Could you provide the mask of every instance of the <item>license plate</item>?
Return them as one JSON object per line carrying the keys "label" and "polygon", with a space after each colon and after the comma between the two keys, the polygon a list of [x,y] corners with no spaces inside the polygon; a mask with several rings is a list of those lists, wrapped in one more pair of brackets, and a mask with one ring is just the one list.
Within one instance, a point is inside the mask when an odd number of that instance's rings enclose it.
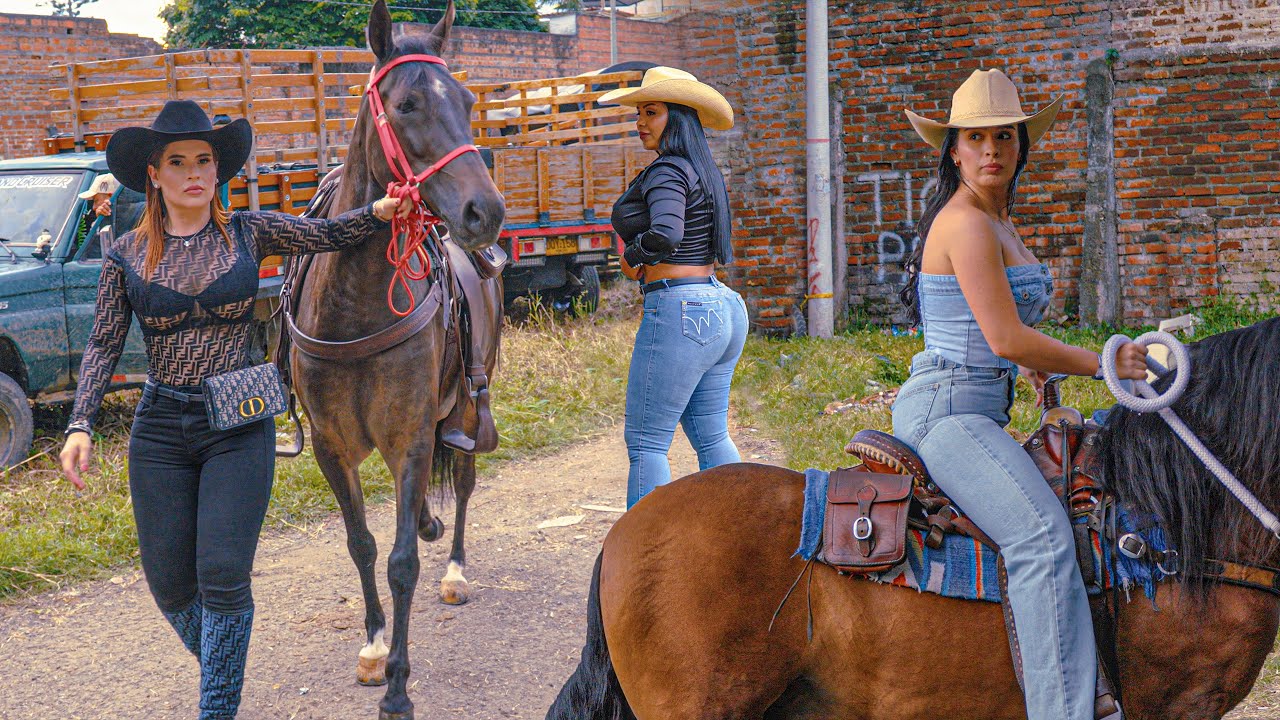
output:
{"label": "license plate", "polygon": [[557,237],[548,239],[546,246],[546,256],[556,255],[573,254],[577,252],[578,248],[578,243],[576,238]]}

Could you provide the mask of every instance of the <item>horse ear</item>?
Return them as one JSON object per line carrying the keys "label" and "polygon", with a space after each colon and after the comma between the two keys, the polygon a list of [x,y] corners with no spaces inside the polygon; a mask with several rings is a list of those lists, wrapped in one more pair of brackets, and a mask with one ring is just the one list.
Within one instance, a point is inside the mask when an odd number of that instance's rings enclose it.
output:
{"label": "horse ear", "polygon": [[455,10],[453,0],[449,0],[443,16],[439,22],[431,30],[430,35],[435,38],[441,51],[442,51],[447,40],[453,23],[455,18]]}
{"label": "horse ear", "polygon": [[367,31],[367,39],[370,50],[374,53],[379,62],[384,62],[389,58],[394,47],[392,39],[392,19],[385,0],[376,0],[371,10]]}

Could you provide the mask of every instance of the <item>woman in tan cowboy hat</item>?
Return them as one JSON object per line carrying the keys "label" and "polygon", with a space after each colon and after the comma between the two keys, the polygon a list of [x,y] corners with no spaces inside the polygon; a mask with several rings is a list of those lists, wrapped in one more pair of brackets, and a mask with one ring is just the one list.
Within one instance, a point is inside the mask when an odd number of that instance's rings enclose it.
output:
{"label": "woman in tan cowboy hat", "polygon": [[106,151],[108,166],[119,183],[147,197],[140,227],[117,240],[103,258],[94,325],[80,368],[75,403],[61,456],[62,471],[80,489],[90,460],[92,423],[124,345],[132,315],[138,318],[149,362],[148,377],[131,429],[128,470],[142,566],[153,598],[201,667],[200,720],[229,720],[237,715],[253,614],[250,571],[274,476],[274,423],[269,417],[223,431],[210,426],[201,385],[208,378],[244,367],[249,357],[259,261],[267,255],[331,251],[361,243],[387,228],[392,215],[409,209],[387,197],[331,220],[297,218],[281,212],[227,212],[217,191],[243,167],[252,147],[252,130],[243,118],[214,131],[204,111],[192,101],[168,101],[151,127],[128,127],[113,134]]}
{"label": "woman in tan cowboy hat", "polygon": [[[1024,677],[1027,714],[1030,720],[1088,720],[1095,716],[1095,652],[1090,609],[1077,565],[1070,520],[1033,461],[1006,431],[1019,367],[1039,391],[1047,372],[1094,376],[1102,365],[1097,353],[1058,341],[1034,329],[1050,302],[1052,282],[1048,269],[1025,246],[1012,220],[1017,183],[1030,149],[1049,129],[1062,103],[1061,96],[1033,115],[1023,113],[1016,88],[1000,70],[978,70],[954,94],[949,122],[937,122],[906,111],[911,124],[925,141],[940,151],[938,181],[918,224],[919,246],[909,264],[910,280],[902,295],[909,310],[922,325],[926,349],[913,358],[910,378],[903,384],[893,408],[894,435],[916,448],[936,482],[978,526],[1000,545],[1009,576],[1008,594],[1018,632]],[[1145,349],[1130,342],[1119,350],[1116,364],[1123,378],[1145,378]],[[1100,716],[1119,715],[1103,684],[1098,684]]]}
{"label": "woman in tan cowboy hat", "polygon": [[601,103],[614,102],[638,108],[637,130],[644,147],[660,155],[635,178],[613,207],[612,224],[626,244],[623,260],[624,273],[640,282],[645,306],[629,369],[624,433],[629,455],[628,508],[656,487],[671,481],[668,453],[677,424],[681,424],[698,454],[700,470],[741,459],[727,429],[729,385],[745,342],[747,315],[741,296],[715,279],[715,263],[732,263],[730,214],[724,180],[712,157],[703,127],[722,130],[733,127],[733,110],[721,94],[682,70],[660,66],[647,70],[639,87],[614,90],[599,98]]}

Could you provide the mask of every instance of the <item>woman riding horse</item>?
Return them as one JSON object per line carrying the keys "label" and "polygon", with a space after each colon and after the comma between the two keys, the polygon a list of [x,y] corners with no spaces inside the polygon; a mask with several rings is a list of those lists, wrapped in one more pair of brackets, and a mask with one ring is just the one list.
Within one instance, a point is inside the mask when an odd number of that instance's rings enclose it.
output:
{"label": "woman riding horse", "polygon": [[77,488],[84,489],[81,473],[90,469],[92,423],[122,352],[132,316],[137,316],[147,351],[148,376],[130,433],[129,482],[144,574],[157,605],[201,666],[200,719],[227,720],[237,715],[254,610],[249,576],[274,477],[275,441],[273,420],[269,417],[226,430],[210,427],[204,394],[204,381],[244,367],[249,358],[259,262],[268,255],[326,252],[363,243],[409,207],[395,198],[383,198],[331,220],[305,219],[278,212],[227,212],[217,191],[242,168],[252,149],[252,129],[242,118],[216,131],[196,102],[169,101],[150,127],[129,127],[116,132],[107,146],[107,162],[117,181],[148,198],[139,228],[118,239],[104,256],[94,324],[82,362],[74,407],[61,456],[62,470]]}
{"label": "woman riding horse", "polygon": [[[910,378],[902,385],[893,408],[894,434],[917,450],[937,485],[1000,546],[1008,574],[1008,597],[1018,631],[1029,720],[1089,720],[1093,718],[1096,662],[1090,611],[1079,569],[1069,517],[1032,459],[1006,431],[1018,368],[1039,389],[1050,372],[1090,376],[1102,370],[1099,354],[1061,342],[1033,329],[1049,304],[1052,284],[1048,269],[1029,251],[1011,220],[1017,184],[1029,150],[1047,131],[1061,106],[1061,97],[1034,115],[1023,115],[1016,87],[1000,70],[978,70],[954,93],[950,123],[933,122],[907,110],[911,124],[925,141],[940,151],[938,182],[921,215],[918,232],[923,241],[909,263],[910,280],[903,301],[923,325],[925,349],[913,358]],[[1117,364],[1121,378],[1145,379],[1145,348],[1128,342],[1118,351]]]}

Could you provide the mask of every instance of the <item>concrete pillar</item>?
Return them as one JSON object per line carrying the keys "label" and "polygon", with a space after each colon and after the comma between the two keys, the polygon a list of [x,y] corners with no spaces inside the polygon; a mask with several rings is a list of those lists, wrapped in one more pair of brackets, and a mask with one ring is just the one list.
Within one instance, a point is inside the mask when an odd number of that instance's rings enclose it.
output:
{"label": "concrete pillar", "polygon": [[1080,319],[1084,324],[1104,323],[1119,324],[1123,316],[1123,297],[1120,284],[1116,215],[1116,200],[1113,150],[1114,146],[1113,79],[1109,63],[1104,59],[1096,59],[1088,65],[1086,78],[1087,168],[1080,291]]}

